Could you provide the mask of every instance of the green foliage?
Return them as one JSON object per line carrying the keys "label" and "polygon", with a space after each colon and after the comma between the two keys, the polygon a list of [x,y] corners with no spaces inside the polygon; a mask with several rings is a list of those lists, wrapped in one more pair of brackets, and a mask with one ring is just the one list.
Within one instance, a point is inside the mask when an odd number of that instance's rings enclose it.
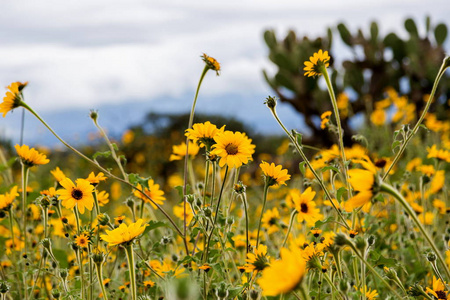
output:
{"label": "green foliage", "polygon": [[[423,97],[430,92],[437,71],[445,55],[443,46],[447,38],[447,26],[442,23],[433,25],[429,17],[425,23],[425,34],[420,34],[419,25],[412,19],[405,20],[404,27],[408,36],[404,39],[394,32],[382,35],[377,22],[372,22],[367,31],[360,29],[352,33],[343,22],[333,28],[329,28],[325,36],[312,39],[306,36],[297,38],[295,32],[289,31],[283,39],[278,39],[273,30],[267,30],[264,34],[264,39],[269,50],[269,59],[278,69],[272,77],[267,71],[263,71],[264,78],[283,103],[289,103],[295,110],[304,115],[306,124],[313,134],[307,142],[329,146],[333,141],[314,120],[331,107],[326,91],[318,84],[319,80],[303,76],[304,62],[320,49],[329,50],[331,57],[330,67],[337,68],[339,72],[331,71],[331,79],[333,87],[338,94],[350,90],[354,96],[349,103],[349,116],[341,115],[345,144],[352,144],[351,137],[354,133],[348,124],[352,116],[372,110],[374,102],[385,98],[384,92],[388,86],[400,91],[400,82],[403,81],[408,88],[407,94],[411,102],[415,104],[419,114],[424,104]],[[333,65],[333,56],[340,56],[333,52],[332,44],[333,36],[336,32],[352,56],[339,66]],[[445,76],[436,97],[445,94],[444,99],[449,99],[450,93],[446,88],[450,84],[450,76]],[[441,105],[448,110],[448,103],[441,104],[437,100],[434,106]]]}

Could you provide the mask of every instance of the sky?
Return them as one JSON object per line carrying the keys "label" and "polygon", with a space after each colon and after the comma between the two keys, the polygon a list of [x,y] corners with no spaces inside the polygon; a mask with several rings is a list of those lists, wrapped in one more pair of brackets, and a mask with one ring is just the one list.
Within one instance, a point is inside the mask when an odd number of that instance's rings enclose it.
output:
{"label": "sky", "polygon": [[[433,23],[446,22],[450,11],[448,0],[425,1],[421,0],[335,1],[244,1],[181,1],[95,0],[39,1],[1,0],[0,5],[0,86],[5,87],[14,81],[30,81],[24,93],[28,104],[41,114],[51,117],[64,114],[63,127],[54,129],[63,131],[70,127],[75,128],[89,119],[71,119],[71,111],[76,112],[105,107],[116,107],[119,111],[129,102],[135,110],[128,110],[122,127],[143,116],[143,110],[188,112],[203,65],[200,56],[203,52],[216,58],[223,66],[219,78],[211,72],[204,81],[199,102],[199,111],[231,115],[246,119],[255,127],[265,131],[267,126],[277,126],[273,121],[262,123],[272,116],[261,104],[264,99],[258,100],[264,95],[272,94],[262,77],[263,68],[273,73],[274,69],[267,57],[267,52],[262,36],[265,29],[274,29],[280,38],[291,28],[300,35],[318,36],[325,34],[327,27],[343,22],[352,30],[368,27],[371,21],[379,20],[381,33],[395,31],[404,35],[403,22],[406,17],[412,17],[423,26],[426,15],[430,15]],[[0,120],[0,135],[16,138],[20,113],[16,113]],[[300,126],[300,119],[288,106],[279,106],[291,126]],[[34,122],[28,122],[27,133],[35,130]],[[116,118],[122,114],[118,112],[104,118]],[[108,124],[118,124],[117,119],[107,119]],[[228,101],[207,101],[227,97]]]}

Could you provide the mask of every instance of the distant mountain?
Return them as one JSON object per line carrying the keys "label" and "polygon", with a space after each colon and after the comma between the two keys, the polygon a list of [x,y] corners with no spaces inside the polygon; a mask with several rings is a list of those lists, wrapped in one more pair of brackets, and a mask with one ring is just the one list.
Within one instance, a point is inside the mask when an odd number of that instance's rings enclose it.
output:
{"label": "distant mountain", "polygon": [[[258,133],[271,134],[283,134],[283,132],[272,116],[269,110],[263,103],[267,95],[260,95],[256,94],[246,95],[229,94],[218,96],[200,96],[197,103],[196,113],[213,114],[229,117],[233,117],[251,127]],[[131,126],[141,123],[149,112],[164,113],[189,113],[192,103],[192,94],[177,98],[164,97],[143,101],[130,101],[119,104],[104,105],[91,108],[98,111],[99,116],[98,123],[113,137],[120,137],[123,132]],[[89,117],[90,109],[71,109],[55,111],[38,112],[49,125],[64,139],[73,144],[83,144],[89,142],[89,135],[98,132]],[[25,121],[24,143],[32,145],[58,146],[59,142],[41,123],[30,114],[26,112]],[[16,109],[12,114],[8,114],[0,123],[0,139],[10,139],[14,144],[19,142],[22,109]],[[303,122],[303,118],[285,104],[279,104],[277,108],[280,117],[288,128],[295,128],[301,132]]]}

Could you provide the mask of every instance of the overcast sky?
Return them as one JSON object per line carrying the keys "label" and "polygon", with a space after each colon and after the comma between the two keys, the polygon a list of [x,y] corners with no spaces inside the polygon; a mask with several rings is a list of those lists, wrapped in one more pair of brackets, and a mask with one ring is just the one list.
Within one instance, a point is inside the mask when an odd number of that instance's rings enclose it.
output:
{"label": "overcast sky", "polygon": [[[393,31],[403,33],[403,22],[406,17],[413,17],[423,25],[425,15],[431,15],[433,23],[446,22],[450,13],[450,6],[448,0],[425,1],[421,0],[396,0],[358,1],[351,0],[293,1],[260,0],[256,1],[199,1],[75,0],[39,1],[1,0],[0,5],[0,86],[5,86],[14,81],[30,81],[25,93],[27,101],[33,107],[42,112],[74,108],[94,108],[103,104],[125,102],[130,100],[150,102],[162,96],[179,97],[192,94],[203,66],[199,57],[204,52],[218,59],[222,63],[223,73],[218,79],[211,74],[206,78],[202,95],[218,95],[231,92],[244,95],[270,93],[261,76],[261,69],[271,69],[262,35],[265,29],[274,28],[280,37],[289,29],[295,29],[300,35],[305,34],[315,36],[324,34],[327,26],[334,26],[342,20],[352,29],[361,27],[367,28],[371,20],[379,20],[381,32]],[[0,120],[0,128],[8,126],[8,118]],[[177,103],[172,104],[189,107],[190,103]]]}

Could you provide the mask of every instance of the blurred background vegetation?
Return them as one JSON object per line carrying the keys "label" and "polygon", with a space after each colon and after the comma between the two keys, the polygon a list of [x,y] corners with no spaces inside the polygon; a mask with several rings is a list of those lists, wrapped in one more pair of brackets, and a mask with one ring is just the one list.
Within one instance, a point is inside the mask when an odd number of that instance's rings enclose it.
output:
{"label": "blurred background vegetation", "polygon": [[[380,155],[391,155],[391,129],[397,129],[406,120],[400,119],[395,122],[385,121],[383,127],[372,125],[370,117],[377,103],[389,97],[389,88],[406,97],[408,105],[413,105],[415,117],[408,120],[412,125],[421,112],[445,54],[444,45],[447,39],[448,32],[446,24],[436,24],[428,17],[418,22],[408,18],[404,23],[404,32],[380,34],[378,23],[372,22],[369,27],[352,32],[342,23],[328,29],[323,36],[312,39],[306,36],[298,37],[294,31],[290,31],[283,37],[277,36],[273,30],[264,31],[264,37],[268,51],[268,58],[276,68],[275,74],[263,71],[265,80],[282,103],[287,103],[304,116],[305,124],[313,134],[304,138],[304,143],[317,148],[328,147],[336,143],[336,137],[331,130],[321,129],[320,114],[332,108],[326,88],[321,79],[305,77],[303,69],[304,63],[312,54],[320,49],[329,49],[331,60],[329,71],[338,99],[345,136],[345,144],[349,146],[362,140],[352,138],[355,134],[363,132],[372,143],[362,145],[377,147],[381,142],[386,147],[382,149],[376,149]],[[143,121],[131,128],[121,136],[112,137],[119,146],[120,152],[127,160],[127,172],[153,177],[165,182],[183,166],[179,161],[168,161],[174,145],[178,145],[185,141],[184,132],[188,123],[188,115],[149,113]],[[195,122],[209,121],[219,126],[226,125],[226,129],[246,132],[256,146],[255,161],[271,159],[275,162],[277,155],[288,153],[288,144],[284,136],[265,136],[256,134],[241,121],[218,116],[196,114]],[[449,119],[450,77],[447,73],[441,81],[437,93],[437,100],[433,103],[430,112],[436,117],[436,121]],[[65,150],[48,149],[52,154],[52,162],[70,162],[71,170],[64,170],[82,177],[81,172],[89,166]],[[99,151],[109,150],[99,135],[85,143],[81,150],[90,156]],[[351,55],[338,64],[333,58],[343,56],[339,53],[334,53],[336,39],[339,39]],[[14,157],[15,153],[9,141],[3,141],[3,146],[10,157]],[[409,109],[405,106],[387,108],[385,113],[393,115],[396,110]],[[292,160],[290,173],[299,173],[296,162]],[[352,126],[352,120],[359,119],[364,121],[360,127]],[[109,159],[99,158],[107,166],[114,167]],[[54,168],[56,164],[51,164],[41,170],[46,172]],[[6,159],[2,168],[6,169]]]}

